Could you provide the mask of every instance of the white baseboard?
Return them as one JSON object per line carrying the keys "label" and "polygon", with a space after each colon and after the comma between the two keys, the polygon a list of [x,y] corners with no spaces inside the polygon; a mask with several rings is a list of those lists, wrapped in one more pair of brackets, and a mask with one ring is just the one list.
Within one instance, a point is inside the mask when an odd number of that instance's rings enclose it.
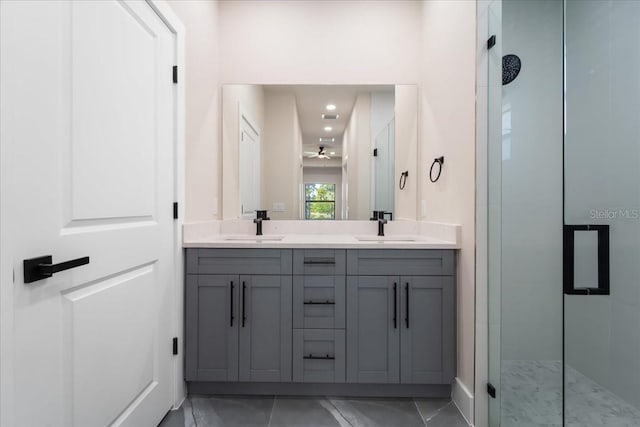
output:
{"label": "white baseboard", "polygon": [[474,396],[464,384],[456,377],[453,385],[452,386],[452,400],[470,426],[474,426]]}

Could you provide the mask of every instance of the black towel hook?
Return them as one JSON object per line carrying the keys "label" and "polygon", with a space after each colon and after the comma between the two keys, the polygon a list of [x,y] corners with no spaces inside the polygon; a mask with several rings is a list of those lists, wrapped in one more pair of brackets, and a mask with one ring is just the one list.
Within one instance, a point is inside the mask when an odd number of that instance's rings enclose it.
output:
{"label": "black towel hook", "polygon": [[[439,180],[442,170],[442,169],[444,162],[444,156],[440,156],[440,157],[434,159],[429,172],[429,177],[431,182],[434,183]],[[434,179],[433,174],[434,167],[437,163],[439,166],[436,177]]]}
{"label": "black towel hook", "polygon": [[399,189],[402,190],[405,188],[407,178],[409,173],[408,171],[405,171],[401,173],[401,175],[399,183]]}

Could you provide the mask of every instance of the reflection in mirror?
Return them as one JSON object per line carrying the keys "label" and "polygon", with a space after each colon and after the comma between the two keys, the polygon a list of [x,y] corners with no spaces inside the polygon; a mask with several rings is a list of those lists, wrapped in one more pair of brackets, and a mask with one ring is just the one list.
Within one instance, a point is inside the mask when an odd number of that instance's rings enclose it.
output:
{"label": "reflection in mirror", "polygon": [[[257,209],[268,209],[271,219],[345,220],[368,220],[373,210],[390,212],[397,218],[399,202],[395,171],[410,169],[408,165],[397,163],[408,160],[415,162],[416,137],[404,138],[398,143],[396,124],[398,111],[405,116],[404,123],[416,123],[417,107],[415,86],[373,85],[224,85],[222,94],[223,172],[223,219],[253,218]],[[415,188],[403,192],[405,198],[415,198]],[[407,100],[398,108],[398,94]]]}
{"label": "reflection in mirror", "polygon": [[[311,183],[305,182],[305,215],[304,219],[309,220],[336,220],[336,183]],[[312,179],[312,181],[321,181],[318,179]],[[307,176],[305,171],[305,177]]]}

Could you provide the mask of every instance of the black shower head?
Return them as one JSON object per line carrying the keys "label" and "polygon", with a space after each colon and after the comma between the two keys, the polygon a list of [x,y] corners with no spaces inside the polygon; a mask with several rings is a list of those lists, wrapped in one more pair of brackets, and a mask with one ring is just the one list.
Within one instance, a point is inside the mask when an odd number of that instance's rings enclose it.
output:
{"label": "black shower head", "polygon": [[519,73],[521,69],[521,60],[517,55],[509,54],[502,57],[502,84],[506,85],[510,83],[515,80]]}

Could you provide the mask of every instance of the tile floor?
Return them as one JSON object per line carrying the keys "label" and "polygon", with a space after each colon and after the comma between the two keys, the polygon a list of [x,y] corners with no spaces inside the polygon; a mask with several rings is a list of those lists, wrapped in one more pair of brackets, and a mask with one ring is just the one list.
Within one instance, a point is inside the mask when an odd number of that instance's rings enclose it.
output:
{"label": "tile floor", "polygon": [[[502,393],[501,414],[503,427],[562,427],[562,361],[503,361],[501,373]],[[565,391],[566,406],[565,411],[566,427],[640,427],[640,409],[636,408],[578,371],[567,365]]]}
{"label": "tile floor", "polygon": [[241,397],[201,396],[195,395],[188,398],[179,410],[169,412],[159,427],[327,427],[467,427],[468,425],[456,407],[450,400],[438,399],[362,398],[277,397]]}

